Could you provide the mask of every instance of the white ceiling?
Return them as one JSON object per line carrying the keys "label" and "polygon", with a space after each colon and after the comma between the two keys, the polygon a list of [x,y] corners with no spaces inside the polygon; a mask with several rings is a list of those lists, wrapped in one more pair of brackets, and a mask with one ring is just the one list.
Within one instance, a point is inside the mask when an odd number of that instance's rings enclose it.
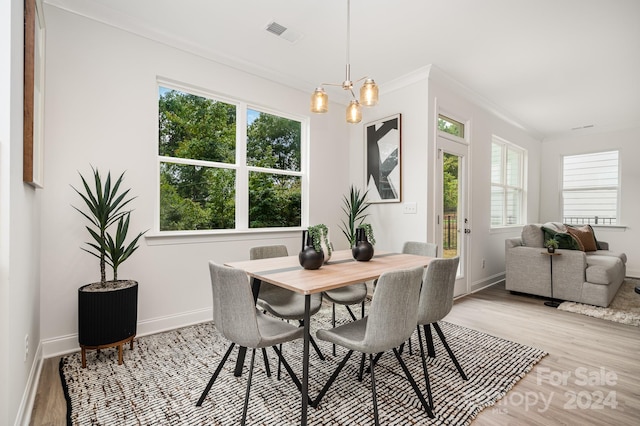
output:
{"label": "white ceiling", "polygon": [[[354,80],[366,74],[382,85],[429,64],[435,65],[446,74],[541,136],[548,136],[570,131],[574,128],[593,125],[596,130],[640,125],[640,0],[351,0],[351,76]],[[322,82],[342,82],[345,78],[347,21],[345,0],[43,0],[45,2],[269,78],[309,92]],[[273,20],[302,36],[292,44],[267,32],[265,28]],[[347,93],[338,93],[347,102]]]}

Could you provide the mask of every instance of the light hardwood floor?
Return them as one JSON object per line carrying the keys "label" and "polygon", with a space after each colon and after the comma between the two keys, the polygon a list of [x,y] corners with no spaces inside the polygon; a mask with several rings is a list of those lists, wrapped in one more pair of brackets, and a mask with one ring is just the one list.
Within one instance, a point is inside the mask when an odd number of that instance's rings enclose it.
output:
{"label": "light hardwood floor", "polygon": [[[545,350],[550,353],[496,405],[483,410],[472,425],[640,425],[640,328],[561,311],[544,306],[541,299],[510,294],[499,285],[456,300],[453,310],[447,317],[447,321],[488,333],[500,337]],[[30,425],[45,426],[66,424],[66,407],[58,371],[59,357],[44,360]]]}

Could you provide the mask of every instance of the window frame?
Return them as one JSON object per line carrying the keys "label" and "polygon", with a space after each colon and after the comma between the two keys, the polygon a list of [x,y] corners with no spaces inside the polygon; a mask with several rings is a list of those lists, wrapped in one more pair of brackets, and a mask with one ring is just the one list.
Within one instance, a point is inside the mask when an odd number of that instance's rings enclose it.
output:
{"label": "window frame", "polygon": [[[309,139],[309,118],[264,106],[257,103],[235,98],[209,90],[167,79],[157,78],[155,88],[155,126],[156,130],[155,147],[156,152],[154,225],[153,232],[147,233],[147,237],[170,237],[220,235],[232,235],[299,231],[308,225],[309,185],[308,173],[309,167],[308,149]],[[159,131],[158,118],[159,114],[158,97],[160,87],[226,103],[236,107],[236,142],[234,163],[226,163],[204,160],[161,156],[158,147]],[[168,161],[175,164],[181,164],[231,169],[235,171],[235,229],[169,230],[160,230],[160,177],[161,163]],[[248,109],[292,120],[300,123],[300,171],[274,169],[247,165],[247,139]],[[301,183],[301,222],[300,226],[288,227],[249,228],[249,176],[251,172],[278,174],[300,177]]]}
{"label": "window frame", "polygon": [[[561,216],[566,223],[576,225],[589,224],[593,226],[614,228],[622,226],[621,223],[621,172],[620,149],[609,149],[607,150],[594,151],[575,154],[567,154],[561,156],[560,191],[560,204]],[[570,157],[582,157],[597,154],[605,154],[615,152],[617,155],[616,161],[617,185],[613,186],[595,186],[565,189],[565,158]],[[615,190],[616,194],[615,213],[615,223],[591,223],[590,221],[577,223],[573,223],[566,220],[565,211],[565,192],[583,191],[597,191],[599,190]],[[584,219],[589,220],[590,216]]]}
{"label": "window frame", "polygon": [[[496,135],[492,135],[491,144],[491,152],[493,151],[493,145],[498,144],[503,147],[501,157],[501,183],[495,183],[492,176],[493,168],[493,156],[491,153],[490,171],[490,192],[495,187],[499,187],[503,189],[503,197],[502,202],[503,206],[502,219],[502,223],[494,225],[490,214],[489,221],[490,229],[510,228],[524,226],[527,222],[527,199],[528,183],[527,179],[528,151],[524,148],[512,142],[506,140]],[[521,198],[520,203],[520,223],[507,224],[507,193],[508,189],[519,190]],[[508,185],[507,168],[508,154],[509,150],[520,153],[521,157],[520,166],[520,178],[521,186]],[[493,198],[491,193],[490,196],[490,212],[493,212]]]}

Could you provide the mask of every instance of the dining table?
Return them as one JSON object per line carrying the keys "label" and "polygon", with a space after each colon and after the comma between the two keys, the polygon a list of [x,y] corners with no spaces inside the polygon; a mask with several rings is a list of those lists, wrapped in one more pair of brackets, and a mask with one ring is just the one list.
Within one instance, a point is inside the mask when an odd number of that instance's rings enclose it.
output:
{"label": "dining table", "polygon": [[[433,257],[391,252],[375,252],[374,256],[368,261],[355,261],[350,250],[334,250],[329,261],[323,264],[319,269],[311,270],[305,269],[301,266],[297,255],[282,257],[229,262],[224,265],[245,271],[252,280],[252,292],[256,299],[262,281],[305,295],[305,310],[303,322],[303,370],[301,387],[302,399],[301,418],[300,425],[306,425],[309,401],[308,393],[309,377],[310,310],[310,296],[313,294],[379,278],[382,274],[389,271],[419,267],[427,267]],[[241,374],[246,348],[241,348],[236,367],[236,375]]]}

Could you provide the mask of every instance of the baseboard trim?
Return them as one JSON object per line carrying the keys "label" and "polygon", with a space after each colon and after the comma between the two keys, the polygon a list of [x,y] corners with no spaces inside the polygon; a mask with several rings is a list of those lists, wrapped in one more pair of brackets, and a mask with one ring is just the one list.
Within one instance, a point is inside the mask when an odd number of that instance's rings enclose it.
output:
{"label": "baseboard trim", "polygon": [[[138,337],[162,332],[212,320],[213,316],[212,308],[206,308],[204,309],[196,310],[147,320],[139,321],[137,325],[137,335]],[[79,351],[78,333],[72,334],[46,339],[41,342],[42,350],[42,358],[49,358]]]}
{"label": "baseboard trim", "polygon": [[27,426],[30,424],[31,416],[34,404],[43,363],[42,350],[42,344],[40,343],[37,348],[22,398],[14,424],[16,426]]}
{"label": "baseboard trim", "polygon": [[470,290],[470,294],[477,292],[502,282],[505,280],[505,272],[501,272],[501,273],[493,275],[482,280],[472,283]]}

